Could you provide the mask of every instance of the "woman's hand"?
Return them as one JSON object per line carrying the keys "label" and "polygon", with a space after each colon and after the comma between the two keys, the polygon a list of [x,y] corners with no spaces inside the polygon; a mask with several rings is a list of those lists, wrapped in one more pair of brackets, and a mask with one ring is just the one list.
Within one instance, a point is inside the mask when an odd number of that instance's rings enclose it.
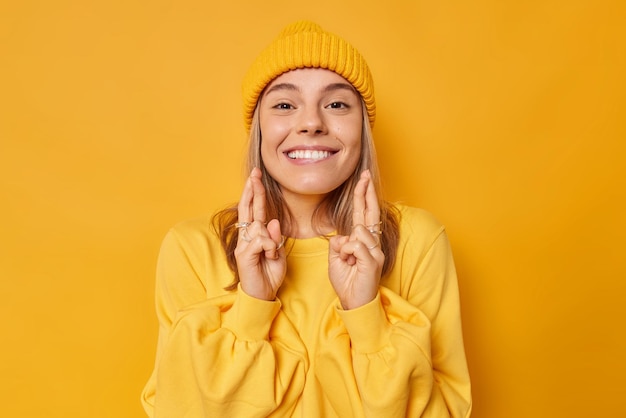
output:
{"label": "woman's hand", "polygon": [[359,181],[354,191],[353,208],[353,229],[349,236],[335,236],[330,239],[329,264],[329,275],[332,286],[337,294],[344,309],[353,309],[368,303],[376,297],[383,265],[385,257],[380,246],[380,210],[375,189],[370,180],[370,174],[367,170],[362,173]]}
{"label": "woman's hand", "polygon": [[261,172],[258,168],[254,168],[245,185],[238,207],[238,224],[239,234],[235,254],[241,289],[248,295],[259,299],[274,300],[278,290],[284,280],[286,269],[286,257],[284,248],[282,248],[283,240],[279,220],[273,219],[266,224],[265,195],[265,190],[261,180]]}

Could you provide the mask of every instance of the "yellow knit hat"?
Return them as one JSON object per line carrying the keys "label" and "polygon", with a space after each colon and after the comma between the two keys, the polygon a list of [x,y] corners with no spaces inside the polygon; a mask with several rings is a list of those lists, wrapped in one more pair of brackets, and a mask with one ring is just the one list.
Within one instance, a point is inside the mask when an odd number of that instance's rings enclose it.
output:
{"label": "yellow knit hat", "polygon": [[341,38],[331,33],[325,31],[318,25],[309,21],[298,21],[287,26],[279,35],[257,58],[253,63],[243,81],[243,94],[245,127],[249,132],[254,111],[259,97],[263,90],[273,79],[286,72],[300,68],[321,68],[330,70],[342,76],[355,87],[362,97],[366,105],[370,126],[374,123],[376,110],[374,92],[373,80],[367,64],[359,52],[350,44]]}

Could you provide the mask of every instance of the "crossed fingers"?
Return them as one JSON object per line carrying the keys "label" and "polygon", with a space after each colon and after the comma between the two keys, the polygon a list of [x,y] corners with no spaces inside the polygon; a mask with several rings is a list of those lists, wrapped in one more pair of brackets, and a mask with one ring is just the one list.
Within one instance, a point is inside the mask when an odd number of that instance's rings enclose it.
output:
{"label": "crossed fingers", "polygon": [[280,227],[276,220],[267,225],[266,221],[266,192],[261,180],[261,172],[258,168],[254,168],[246,182],[238,207],[238,221],[235,225],[239,230],[239,239],[252,245],[255,252],[264,252],[266,257],[270,259],[274,259],[278,258],[278,251],[284,243],[284,239],[280,233]]}
{"label": "crossed fingers", "polygon": [[361,178],[354,190],[352,233],[350,237],[350,241],[358,240],[366,245],[368,250],[372,250],[380,245],[381,224],[380,213],[380,209],[375,189],[371,181],[371,176],[368,169],[361,174]]}

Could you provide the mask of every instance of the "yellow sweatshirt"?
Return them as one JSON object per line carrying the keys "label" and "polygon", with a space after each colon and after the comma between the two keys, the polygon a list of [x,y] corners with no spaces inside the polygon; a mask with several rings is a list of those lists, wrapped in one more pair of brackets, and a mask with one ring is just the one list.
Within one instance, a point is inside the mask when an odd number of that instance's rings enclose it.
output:
{"label": "yellow sweatshirt", "polygon": [[276,301],[264,301],[250,297],[240,290],[229,292],[224,289],[233,279],[217,237],[210,227],[210,216],[176,225],[165,237],[157,266],[156,307],[160,326],[155,369],[143,392],[142,401],[148,415],[157,418],[238,417],[469,417],[471,410],[470,383],[463,346],[456,272],[444,228],[426,211],[399,205],[401,214],[399,247],[395,267],[382,281],[377,299],[355,310],[343,311],[328,279],[328,241],[323,238],[288,240],[287,274]]}

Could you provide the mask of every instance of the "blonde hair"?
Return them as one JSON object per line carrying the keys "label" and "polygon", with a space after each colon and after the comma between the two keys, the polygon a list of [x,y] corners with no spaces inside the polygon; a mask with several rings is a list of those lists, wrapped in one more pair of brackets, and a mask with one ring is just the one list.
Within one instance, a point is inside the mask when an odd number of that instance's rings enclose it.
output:
{"label": "blonde hair", "polygon": [[[353,215],[352,202],[354,190],[362,172],[366,169],[370,169],[371,181],[378,194],[379,205],[381,210],[381,248],[385,256],[382,275],[386,275],[394,265],[399,238],[399,212],[397,208],[380,197],[381,185],[376,153],[366,105],[362,100],[363,115],[361,141],[361,154],[354,171],[344,183],[326,196],[314,212],[312,223],[320,236],[325,236],[321,231],[322,222],[328,219],[339,235],[350,235]],[[282,231],[287,235],[293,227],[293,217],[284,201],[279,183],[271,177],[264,165],[261,155],[261,144],[262,138],[259,119],[258,105],[253,114],[250,130],[247,161],[247,173],[257,166],[262,171],[262,180],[266,193],[266,209],[267,219],[279,219]],[[239,281],[236,261],[234,251],[237,245],[238,231],[233,226],[238,217],[237,204],[215,213],[212,224],[219,237],[227,258],[228,265],[235,275],[233,283],[225,289],[230,290],[235,289]]]}

